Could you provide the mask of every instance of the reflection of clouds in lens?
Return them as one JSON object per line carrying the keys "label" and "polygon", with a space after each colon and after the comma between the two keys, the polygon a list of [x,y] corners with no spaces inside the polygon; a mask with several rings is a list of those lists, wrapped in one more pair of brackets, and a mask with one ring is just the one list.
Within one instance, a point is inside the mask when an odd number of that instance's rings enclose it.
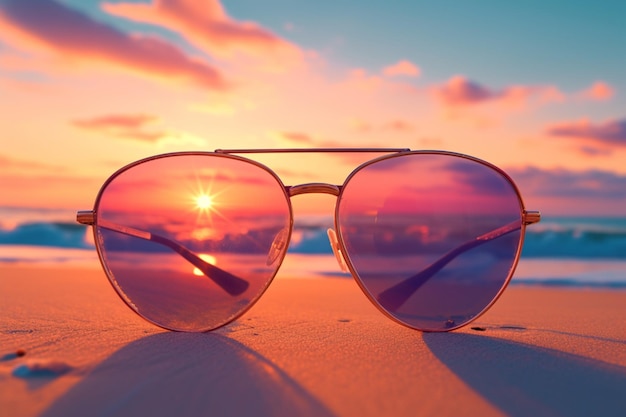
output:
{"label": "reflection of clouds in lens", "polygon": [[393,171],[399,169],[409,169],[415,165],[416,161],[421,161],[425,154],[412,154],[408,155],[395,155],[389,158],[369,164],[367,167],[368,170],[375,170],[381,172],[388,172]]}
{"label": "reflection of clouds in lens", "polygon": [[466,186],[474,193],[484,195],[498,195],[510,193],[511,187],[500,173],[487,166],[477,162],[462,159],[458,159],[446,164],[446,168],[456,175],[453,176],[457,183]]}
{"label": "reflection of clouds in lens", "polygon": [[[148,218],[134,214],[121,213],[117,215],[107,211],[106,216],[107,220],[172,240],[196,253],[226,253],[267,254],[276,236],[288,223],[288,218],[283,215],[275,215],[261,220],[251,217],[246,220],[233,220],[216,224],[215,227],[196,227],[193,222],[183,222],[179,219],[157,218]],[[114,251],[128,251],[146,253],[157,253],[170,252],[170,248],[151,241],[108,230],[103,230],[108,249]]]}
{"label": "reflection of clouds in lens", "polygon": [[384,187],[396,184],[402,189],[402,193],[415,194],[441,194],[443,189],[449,192],[454,189],[460,191],[468,184],[474,183],[468,176],[476,177],[477,169],[485,169],[481,164],[452,155],[441,154],[417,153],[389,158],[369,165],[366,169],[376,171],[376,176],[372,176],[372,181],[379,183]]}
{"label": "reflection of clouds in lens", "polygon": [[[264,185],[268,183],[256,176],[245,176],[235,170],[226,170],[219,168],[221,169],[199,169],[195,171],[193,177],[203,181],[207,181],[242,184]],[[184,181],[193,178],[188,174],[173,178],[172,182]]]}
{"label": "reflection of clouds in lens", "polygon": [[[195,227],[192,231],[190,235],[191,239],[199,241],[204,241],[212,239],[216,239],[221,236],[216,232],[215,228],[209,227],[199,227],[201,228]],[[188,233],[182,233],[181,235],[177,235],[177,240],[186,240],[190,237]]]}
{"label": "reflection of clouds in lens", "polygon": [[[496,195],[511,189],[500,173],[480,162],[458,156],[443,154],[433,154],[424,153],[407,155],[390,158],[370,165],[366,169],[378,171],[382,175],[388,173],[393,176],[394,182],[400,181],[404,184],[409,183],[403,191],[407,192],[424,192],[433,191],[442,186],[460,190],[466,188],[475,193],[486,195]],[[420,185],[409,184],[412,178]],[[422,177],[427,174],[427,181]],[[398,176],[400,170],[402,177]]]}
{"label": "reflection of clouds in lens", "polygon": [[345,188],[350,189],[349,201],[340,203],[350,211],[351,206],[359,207],[359,210],[386,215],[400,216],[410,213],[428,217],[431,213],[445,214],[465,213],[464,217],[473,213],[490,214],[510,213],[519,214],[519,200],[514,189],[498,171],[478,161],[450,154],[425,152],[391,157],[371,164],[356,172]]}
{"label": "reflection of clouds in lens", "polygon": [[282,198],[282,184],[272,180],[259,166],[231,158],[205,153],[207,154],[183,154],[147,160],[118,172],[113,180],[107,185],[106,192],[108,198],[116,202],[116,210],[126,209],[132,211],[144,208],[151,216],[155,211],[163,213],[172,210],[186,210],[191,216],[194,212],[198,217],[198,223],[202,219],[210,221],[214,217],[221,216],[228,208],[230,217],[240,211],[247,210],[251,201],[255,201],[257,212],[274,205],[268,201],[259,203],[274,198]]}

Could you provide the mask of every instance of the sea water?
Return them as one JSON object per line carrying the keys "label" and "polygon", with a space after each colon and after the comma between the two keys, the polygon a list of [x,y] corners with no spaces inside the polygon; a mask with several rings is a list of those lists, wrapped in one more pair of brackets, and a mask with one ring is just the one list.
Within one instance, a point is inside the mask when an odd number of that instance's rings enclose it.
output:
{"label": "sea water", "polygon": [[[512,284],[538,285],[585,286],[617,288],[626,288],[626,218],[606,217],[552,217],[544,216],[540,223],[529,226],[526,231],[524,247]],[[75,223],[75,212],[65,210],[0,207],[0,263],[43,265],[62,265],[100,268],[91,236],[91,228]],[[296,221],[288,253],[278,276],[292,277],[317,275],[322,276],[350,276],[341,272],[330,247],[326,233],[333,221],[328,217],[304,216]]]}

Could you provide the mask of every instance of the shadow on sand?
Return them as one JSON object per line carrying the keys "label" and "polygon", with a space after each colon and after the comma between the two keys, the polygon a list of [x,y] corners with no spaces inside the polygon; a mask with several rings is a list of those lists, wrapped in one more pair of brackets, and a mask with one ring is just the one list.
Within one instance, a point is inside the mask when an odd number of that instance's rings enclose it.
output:
{"label": "shadow on sand", "polygon": [[438,334],[423,334],[423,339],[432,352],[451,370],[488,401],[510,416],[623,416],[626,409],[626,368],[558,351],[480,335],[458,333]]}
{"label": "shadow on sand", "polygon": [[46,417],[61,416],[192,416],[200,415],[223,416],[333,416],[328,409],[281,370],[257,353],[226,337],[214,334],[190,334],[169,332],[150,336],[129,344],[117,351],[90,371],[72,388],[41,414]]}

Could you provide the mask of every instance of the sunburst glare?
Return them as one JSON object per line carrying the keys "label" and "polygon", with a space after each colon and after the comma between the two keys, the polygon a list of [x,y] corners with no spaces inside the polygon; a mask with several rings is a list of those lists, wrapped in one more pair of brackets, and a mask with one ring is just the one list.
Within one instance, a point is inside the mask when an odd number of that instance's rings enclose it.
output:
{"label": "sunburst glare", "polygon": [[195,199],[196,207],[201,210],[207,210],[212,208],[213,204],[213,198],[210,196],[206,194],[201,194],[195,197]]}

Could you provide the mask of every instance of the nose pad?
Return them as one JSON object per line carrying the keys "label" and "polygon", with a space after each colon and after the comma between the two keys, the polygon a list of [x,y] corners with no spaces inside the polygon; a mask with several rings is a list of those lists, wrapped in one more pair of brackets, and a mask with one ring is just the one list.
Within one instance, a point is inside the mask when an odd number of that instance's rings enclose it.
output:
{"label": "nose pad", "polygon": [[350,272],[346,264],[345,259],[339,244],[336,233],[332,228],[327,229],[327,233],[331,247],[335,256],[339,266],[342,272]]}
{"label": "nose pad", "polygon": [[288,229],[284,228],[279,231],[275,237],[270,248],[267,258],[266,263],[267,267],[273,265],[286,249],[286,247],[289,235]]}

